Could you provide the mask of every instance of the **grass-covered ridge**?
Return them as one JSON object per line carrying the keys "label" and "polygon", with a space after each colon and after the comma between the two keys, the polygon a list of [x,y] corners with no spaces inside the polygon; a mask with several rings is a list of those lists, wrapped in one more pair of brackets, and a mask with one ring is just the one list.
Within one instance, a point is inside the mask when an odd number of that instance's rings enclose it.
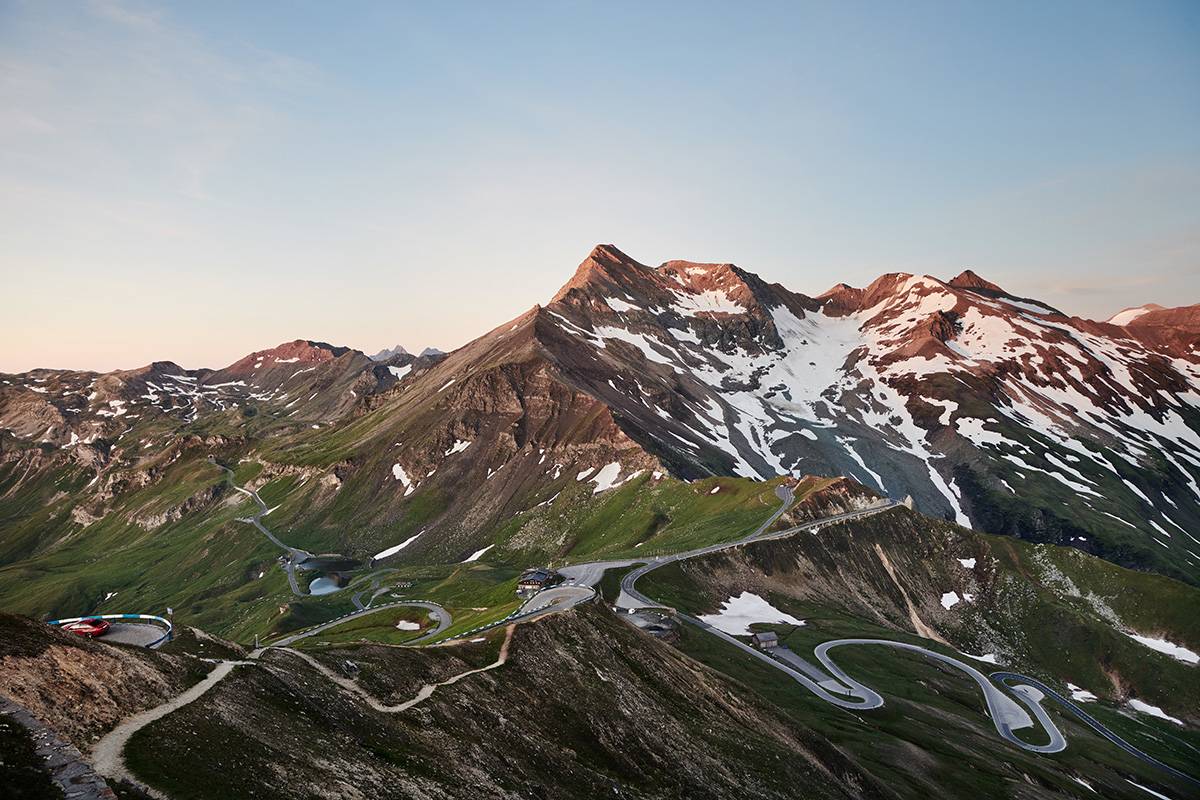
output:
{"label": "grass-covered ridge", "polygon": [[[916,635],[910,612],[963,652],[995,655],[999,663],[1061,687],[1070,682],[1118,704],[1133,696],[1196,724],[1200,700],[1200,668],[1145,647],[1126,634],[1136,632],[1162,638],[1200,653],[1200,590],[1163,576],[1133,572],[1071,549],[981,534],[897,508],[892,512],[824,528],[817,534],[754,544],[738,550],[666,567],[648,575],[638,587],[649,596],[693,613],[712,613],[726,598],[743,590],[755,591],[811,624],[800,632],[804,637],[827,628],[820,620],[837,620],[837,636],[877,635],[882,628],[899,637]],[[940,600],[950,591],[960,598],[947,610]]]}
{"label": "grass-covered ridge", "polygon": [[[714,613],[728,597],[752,590],[806,625],[754,625],[776,631],[785,644],[806,657],[819,642],[854,637],[891,639],[919,644],[972,663],[984,671],[1008,669],[1038,677],[1069,695],[1067,682],[1091,691],[1102,699],[1084,706],[1119,735],[1176,768],[1194,773],[1200,691],[1199,668],[1146,648],[1125,634],[1132,629],[1200,650],[1200,590],[1159,575],[1132,572],[1075,550],[976,533],[902,509],[779,541],[765,542],[661,568],[639,582],[639,589],[651,597],[693,614]],[[1071,744],[1052,760],[997,745],[978,690],[968,679],[919,657],[872,647],[845,647],[832,653],[843,669],[885,695],[885,708],[858,716],[834,709],[785,676],[710,635],[684,625],[678,646],[685,652],[737,680],[844,746],[904,793],[919,792],[925,779],[935,781],[938,795],[1004,797],[1012,790],[1006,764],[1013,764],[1052,793],[1071,793],[1081,788],[1069,775],[1084,777],[1106,798],[1135,795],[1124,776],[1186,797],[1192,789],[1127,755],[1051,704],[1051,714]],[[1132,710],[1126,702],[1133,696],[1189,723],[1187,728]],[[950,643],[943,644],[915,634],[905,596],[920,619]],[[918,766],[902,756],[901,740],[928,754]],[[993,654],[1000,666],[970,660],[960,653]],[[940,597],[951,590],[963,598],[946,610]],[[884,567],[876,547],[887,557],[896,578]]]}
{"label": "grass-covered ridge", "polygon": [[[150,469],[118,472],[107,504],[85,503],[89,471],[76,467],[44,472],[1,497],[0,608],[43,618],[105,612],[162,612],[172,607],[176,621],[240,641],[299,629],[351,611],[350,590],[322,597],[295,598],[277,561],[281,551],[241,518],[255,513],[257,506],[234,486],[254,487],[271,511],[262,521],[285,543],[316,553],[344,553],[365,562],[377,551],[421,533],[413,546],[375,566],[387,570],[385,584],[404,583],[400,596],[441,602],[453,611],[457,631],[503,615],[514,608],[513,582],[521,569],[533,565],[667,552],[745,535],[777,509],[776,483],[722,478],[690,484],[664,476],[639,475],[613,490],[595,494],[592,483],[567,473],[523,502],[528,509],[495,526],[485,526],[451,543],[436,525],[457,498],[447,487],[432,484],[409,496],[394,490],[361,465],[331,483],[328,472],[271,462],[253,453],[249,443],[225,439],[178,448],[169,458],[155,458]],[[0,488],[21,480],[14,461],[0,466]],[[494,544],[479,563],[461,564],[463,555]],[[231,480],[207,459],[212,456],[235,471]],[[825,480],[803,483],[801,496],[826,484]],[[315,574],[300,573],[301,586]]]}

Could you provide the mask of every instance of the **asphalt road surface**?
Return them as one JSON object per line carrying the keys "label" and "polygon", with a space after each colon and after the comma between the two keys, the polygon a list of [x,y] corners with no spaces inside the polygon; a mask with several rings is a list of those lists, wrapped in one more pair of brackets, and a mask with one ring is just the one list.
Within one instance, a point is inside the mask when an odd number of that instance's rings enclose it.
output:
{"label": "asphalt road surface", "polygon": [[417,607],[427,609],[430,613],[430,618],[437,621],[435,628],[406,643],[413,644],[431,638],[449,627],[452,621],[451,615],[441,606],[432,602],[408,600],[402,600],[356,611],[304,631],[286,637],[270,644],[267,648],[280,648],[287,647],[295,642],[312,636],[351,620],[391,608],[406,607]]}
{"label": "asphalt road surface", "polygon": [[991,679],[1007,687],[1010,681],[1018,681],[1026,687],[1035,689],[1041,696],[1038,700],[1049,698],[1073,714],[1094,731],[1125,751],[1142,761],[1172,774],[1196,787],[1200,788],[1200,780],[1178,770],[1150,756],[1110,730],[1092,716],[1052,688],[1034,678],[1013,672],[999,671],[990,674]]}
{"label": "asphalt road surface", "polygon": [[594,589],[588,586],[566,585],[561,585],[540,592],[528,600],[522,607],[521,612],[524,619],[539,612],[562,611],[591,599],[595,594]]}
{"label": "asphalt road surface", "polygon": [[238,486],[234,482],[234,472],[228,468],[220,464],[210,457],[208,461],[226,473],[230,484],[235,490],[253,499],[258,506],[259,511],[250,517],[238,518],[239,521],[251,524],[262,533],[275,545],[284,551],[286,556],[285,568],[291,590],[295,596],[308,596],[308,592],[301,589],[296,578],[295,571],[296,564],[307,560],[313,557],[311,553],[288,545],[281,541],[267,527],[262,524],[261,519],[270,511],[256,491],[250,491]]}
{"label": "asphalt road surface", "polygon": [[730,542],[722,543],[653,559],[626,574],[621,581],[621,592],[616,603],[618,608],[628,610],[662,606],[636,590],[636,582],[646,574],[668,564],[734,548],[758,541],[782,539],[813,528],[838,522],[877,514],[898,506],[894,501],[887,501],[873,507],[811,521],[782,531],[768,533],[769,528],[787,509],[795,499],[791,487],[781,486],[775,491],[783,502],[781,508],[756,530],[743,538]]}
{"label": "asphalt road surface", "polygon": [[163,639],[165,632],[164,628],[152,624],[113,622],[107,632],[102,635],[99,640],[108,643],[115,643],[147,647],[159,640]]}
{"label": "asphalt road surface", "polygon": [[1030,709],[1048,735],[1047,744],[1030,744],[1017,737],[1013,731],[1034,727],[1034,722],[1026,711],[1010,697],[1002,692],[979,670],[965,662],[918,645],[888,640],[851,638],[824,642],[815,648],[814,655],[824,668],[837,680],[858,690],[872,691],[842,671],[827,654],[831,648],[851,645],[874,645],[915,652],[964,672],[973,679],[983,692],[989,714],[997,731],[1002,738],[1026,750],[1042,753],[1055,753],[1067,748],[1065,738],[1034,697],[1024,691],[1022,687],[1015,687],[1014,696]]}
{"label": "asphalt road surface", "polygon": [[[352,595],[351,600],[356,610],[363,610],[370,607],[373,602],[380,596],[391,590],[392,586],[381,586],[385,574],[397,572],[397,568],[384,568],[375,572],[364,575],[351,582],[347,588],[352,588],[359,584],[369,580],[369,586],[356,592]],[[364,602],[363,598],[370,592],[370,597]]]}

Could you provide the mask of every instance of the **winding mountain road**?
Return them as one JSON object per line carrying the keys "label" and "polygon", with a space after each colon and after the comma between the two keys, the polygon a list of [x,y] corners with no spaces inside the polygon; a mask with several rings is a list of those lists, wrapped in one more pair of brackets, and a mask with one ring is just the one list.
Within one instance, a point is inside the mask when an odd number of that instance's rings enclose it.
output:
{"label": "winding mountain road", "polygon": [[237,521],[251,524],[263,534],[276,546],[286,553],[285,567],[290,587],[294,595],[304,597],[310,594],[299,587],[295,573],[295,566],[313,557],[313,554],[286,544],[276,537],[260,520],[271,511],[256,491],[247,490],[234,483],[234,472],[210,456],[207,461],[226,473],[229,484],[237,491],[253,499],[258,506],[258,512],[249,517],[240,517]]}
{"label": "winding mountain road", "polygon": [[[717,637],[789,676],[824,701],[847,710],[868,710],[884,706],[882,695],[849,675],[834,662],[828,651],[844,646],[877,646],[913,652],[962,671],[980,687],[995,729],[1003,739],[1029,752],[1056,753],[1066,749],[1067,741],[1041,704],[1048,697],[1067,709],[1097,733],[1140,760],[1200,787],[1196,779],[1142,752],[1045,684],[1023,674],[999,671],[988,676],[963,661],[922,646],[893,640],[854,638],[826,641],[813,649],[817,665],[785,647],[757,649],[693,616],[675,611],[682,620]],[[782,504],[760,527],[740,539],[646,560],[633,559],[590,562],[562,567],[567,583],[535,594],[514,615],[470,633],[505,624],[508,630],[498,660],[485,667],[469,670],[440,683],[425,685],[413,699],[397,705],[385,705],[348,678],[339,675],[305,653],[288,649],[343,688],[360,696],[375,710],[387,713],[401,712],[429,698],[439,686],[450,685],[465,677],[497,668],[506,662],[515,624],[570,609],[595,597],[595,587],[608,569],[640,565],[623,577],[616,607],[631,612],[640,608],[667,608],[639,592],[636,585],[639,579],[662,566],[763,541],[781,539],[822,526],[886,512],[899,505],[893,501],[813,521],[772,533],[766,532],[794,501],[792,489],[783,484],[775,490]],[[144,726],[197,699],[227,676],[238,665],[255,663],[266,649],[287,649],[291,644],[368,614],[403,606],[426,608],[438,625],[406,644],[415,644],[433,638],[451,625],[451,615],[435,602],[404,600],[369,608],[369,604],[384,591],[378,578],[352,598],[358,610],[253,651],[246,660],[220,662],[203,680],[172,700],[126,719],[98,742],[91,753],[98,773],[134,781],[124,764],[122,752],[130,737]],[[287,554],[288,577],[294,593],[302,596],[294,580],[294,563],[312,555],[279,541],[259,520],[269,511],[258,494],[235,486],[238,491],[253,497],[261,511],[247,519]],[[1039,727],[1047,734],[1045,744],[1032,744],[1019,738],[1014,731]],[[367,591],[374,592],[365,605],[360,599]],[[227,472],[232,485],[233,472],[209,459]],[[153,796],[162,796],[145,786]]]}
{"label": "winding mountain road", "polygon": [[[832,648],[849,645],[875,645],[916,652],[962,671],[974,680],[983,692],[989,712],[999,734],[1008,741],[1025,749],[1037,752],[1058,752],[1065,748],[1066,741],[1038,703],[1023,691],[1014,691],[1014,695],[1029,708],[1048,733],[1049,742],[1044,745],[1032,745],[1018,738],[1012,731],[1034,726],[1033,719],[1017,702],[1002,692],[981,672],[965,662],[918,645],[889,640],[865,639],[842,639],[822,643],[813,652],[821,668],[786,648],[775,647],[763,652],[693,616],[679,613],[683,620],[734,645],[786,674],[825,701],[842,708],[861,710],[881,707],[885,701],[877,692],[851,677],[834,662],[828,653]],[[754,532],[740,539],[654,559],[631,571],[622,578],[621,589],[616,605],[625,610],[663,607],[636,589],[637,580],[660,567],[756,542],[781,539],[826,525],[882,513],[898,506],[893,500],[871,507],[816,520],[778,532],[767,534],[770,525],[784,513],[794,498],[787,486],[781,486],[776,492],[784,502],[780,509]]]}
{"label": "winding mountain road", "polygon": [[[1199,787],[1200,781],[1144,753],[1051,688],[1032,677],[1013,672],[983,673],[964,661],[919,645],[891,640],[854,638],[826,641],[813,649],[820,667],[783,646],[759,650],[693,616],[675,611],[680,619],[723,640],[789,676],[824,701],[844,709],[867,710],[884,706],[883,697],[842,670],[831,658],[828,651],[843,646],[879,646],[914,652],[962,671],[980,687],[995,729],[1003,739],[1025,750],[1044,754],[1062,752],[1067,746],[1066,739],[1040,702],[1048,697],[1070,711],[1093,730],[1138,759]],[[779,539],[828,524],[880,513],[900,505],[891,500],[876,507],[820,519],[768,535],[765,530],[784,512],[792,500],[788,496],[780,510],[754,532],[739,540],[654,559],[624,575],[617,607],[630,611],[640,608],[666,608],[638,591],[635,584],[641,577],[665,565],[755,542]],[[579,565],[577,574],[589,578],[605,569],[638,563],[634,562],[608,562]],[[1040,745],[1021,740],[1014,731],[1040,727],[1048,740]]]}
{"label": "winding mountain road", "polygon": [[[397,568],[384,568],[360,577],[351,582],[347,588],[352,588],[356,585],[366,580],[370,580],[368,588],[357,591],[350,598],[357,611],[369,608],[374,601],[380,596],[394,587],[388,586],[381,586],[384,574],[396,572]],[[362,598],[370,591],[371,595],[364,603]]]}
{"label": "winding mountain road", "polygon": [[267,645],[264,649],[275,648],[285,648],[294,643],[350,621],[391,608],[406,607],[416,607],[426,609],[430,612],[429,616],[437,622],[435,628],[405,643],[412,644],[424,641],[437,635],[449,627],[452,622],[452,617],[446,609],[438,604],[426,601],[408,600],[402,600],[358,610],[289,636]]}
{"label": "winding mountain road", "polygon": [[1200,789],[1200,781],[1189,775],[1148,755],[1106,727],[1087,712],[1055,690],[1039,680],[1018,673],[999,671],[990,674],[991,679],[1003,685],[1009,685],[1009,681],[1022,681],[1026,689],[1033,688],[1042,696],[1032,701],[1040,705],[1040,699],[1049,698],[1070,712],[1091,729],[1120,748],[1141,761],[1165,771]]}
{"label": "winding mountain road", "polygon": [[[124,748],[132,736],[147,725],[198,699],[223,680],[238,666],[255,664],[265,652],[271,649],[286,649],[301,656],[343,685],[344,680],[307,655],[288,649],[289,645],[351,620],[391,608],[406,606],[427,609],[437,624],[434,629],[409,642],[416,643],[437,635],[451,624],[451,615],[438,604],[422,601],[400,601],[372,608],[360,610],[285,638],[253,651],[244,659],[217,661],[214,667],[203,679],[180,694],[161,704],[128,717],[95,743],[91,751],[91,760],[96,772],[110,778],[130,781],[155,798],[165,797],[160,792],[139,782],[128,770],[123,757]],[[497,663],[460,674],[438,684],[423,687],[414,700],[390,710],[403,710],[428,698],[438,686],[450,684],[468,675],[496,668],[506,662],[511,630],[503,646]]]}

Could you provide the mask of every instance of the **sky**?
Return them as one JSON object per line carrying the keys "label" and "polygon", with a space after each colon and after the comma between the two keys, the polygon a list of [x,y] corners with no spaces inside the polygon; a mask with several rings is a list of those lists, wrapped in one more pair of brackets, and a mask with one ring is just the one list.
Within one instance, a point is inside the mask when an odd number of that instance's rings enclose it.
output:
{"label": "sky", "polygon": [[432,3],[229,2],[167,3],[0,1],[0,372],[45,367],[109,370],[169,359],[188,367],[221,367],[249,352],[301,337],[373,351],[392,345],[452,349],[551,297],[596,243],[610,243],[651,266],[673,258],[734,263],[800,293],[818,294],[839,281],[862,286],[887,271],[916,272],[947,279],[968,267],[1015,293],[1094,319],[1149,301],[1169,306],[1200,303],[1200,4],[1195,2],[831,3],[578,2]]}

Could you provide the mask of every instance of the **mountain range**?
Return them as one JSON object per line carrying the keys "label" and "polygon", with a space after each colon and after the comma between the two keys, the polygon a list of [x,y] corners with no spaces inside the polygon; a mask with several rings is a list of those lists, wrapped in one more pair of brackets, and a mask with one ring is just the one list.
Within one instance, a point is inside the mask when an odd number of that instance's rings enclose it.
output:
{"label": "mountain range", "polygon": [[[899,273],[807,297],[730,264],[671,261],[653,268],[601,244],[550,299],[449,353],[393,347],[374,354],[304,338],[252,353],[221,369],[185,369],[169,360],[111,373],[40,369],[0,380],[0,783],[39,798],[106,784],[121,797],[671,798],[918,797],[1195,797],[1200,648],[1200,307],[1133,306],[1102,322],[1074,317],[966,271],[949,279]],[[174,625],[174,636],[125,617],[92,642],[42,623],[129,612]]]}
{"label": "mountain range", "polygon": [[[478,549],[497,526],[579,481],[607,489],[640,473],[689,480],[710,476],[848,476],[879,495],[912,499],[921,511],[978,529],[1075,547],[1119,564],[1157,571],[1195,584],[1200,576],[1200,305],[1171,309],[1140,305],[1101,322],[1072,317],[1042,302],[1014,295],[968,270],[948,280],[902,273],[885,274],[862,289],[839,284],[815,298],[793,292],[734,265],[670,261],[653,268],[639,263],[609,244],[596,247],[554,297],[447,355],[429,348],[415,357],[399,346],[373,355],[305,339],[254,352],[221,370],[186,370],[169,361],[112,373],[48,370],[0,376],[0,491],[10,496],[38,475],[68,466],[86,472],[86,486],[69,501],[75,526],[105,517],[123,486],[145,484],[139,474],[191,439],[256,454],[270,475],[301,471],[320,486],[358,498],[353,517],[362,530],[338,543],[363,555],[402,517],[419,520],[409,556],[434,561]],[[328,529],[342,511],[330,491],[313,490],[307,524]],[[46,547],[46,536],[15,549],[28,555]]]}

